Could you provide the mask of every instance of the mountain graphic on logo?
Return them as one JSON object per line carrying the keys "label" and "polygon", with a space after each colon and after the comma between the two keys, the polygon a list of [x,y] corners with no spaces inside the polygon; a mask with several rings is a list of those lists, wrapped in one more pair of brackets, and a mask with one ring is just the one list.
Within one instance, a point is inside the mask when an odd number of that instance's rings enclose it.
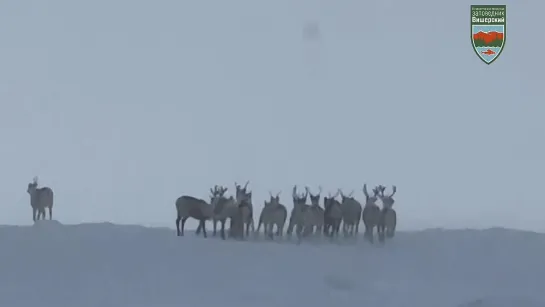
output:
{"label": "mountain graphic on logo", "polygon": [[504,38],[504,34],[500,32],[494,31],[486,32],[480,31],[477,33],[473,34],[473,37],[474,43],[476,47],[501,47],[503,44]]}

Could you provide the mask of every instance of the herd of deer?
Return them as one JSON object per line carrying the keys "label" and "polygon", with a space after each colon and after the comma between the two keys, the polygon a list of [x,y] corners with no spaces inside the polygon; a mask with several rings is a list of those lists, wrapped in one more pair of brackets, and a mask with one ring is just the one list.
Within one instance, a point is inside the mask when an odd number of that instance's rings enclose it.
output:
{"label": "herd of deer", "polygon": [[[397,220],[396,212],[393,208],[394,201],[393,197],[397,188],[393,186],[391,195],[385,194],[386,187],[379,185],[372,190],[373,195],[369,195],[366,184],[362,187],[366,200],[363,207],[352,195],[346,195],[339,189],[336,195],[330,195],[324,198],[324,209],[320,205],[320,201],[322,189],[316,194],[312,194],[307,186],[304,193],[298,193],[295,185],[292,191],[293,207],[289,219],[286,207],[280,203],[279,193],[273,196],[270,192],[270,199],[264,202],[264,206],[259,217],[257,229],[254,228],[252,197],[252,192],[247,189],[248,181],[243,187],[235,183],[235,195],[228,198],[225,194],[228,189],[219,185],[210,190],[210,202],[187,195],[180,196],[175,203],[177,213],[176,226],[178,236],[184,236],[184,224],[190,217],[200,221],[196,233],[200,234],[201,230],[206,238],[206,221],[211,220],[213,224],[213,236],[217,231],[217,221],[221,224],[221,237],[225,240],[225,223],[229,218],[231,226],[229,232],[229,236],[240,239],[250,234],[250,228],[258,233],[263,224],[265,236],[272,239],[276,236],[282,236],[285,225],[288,221],[287,235],[291,236],[294,230],[299,240],[310,235],[317,236],[323,235],[332,238],[338,237],[342,226],[342,231],[345,237],[352,237],[358,234],[361,219],[365,226],[365,236],[370,242],[374,241],[374,228],[376,228],[380,243],[386,239],[394,237]],[[383,208],[379,207],[376,203],[380,198]],[[307,196],[310,196],[310,204],[307,204]],[[336,200],[340,194],[341,200]]]}
{"label": "herd of deer", "polygon": [[[294,230],[299,240],[310,235],[317,236],[324,235],[331,238],[338,238],[341,228],[345,237],[351,237],[356,236],[359,230],[360,219],[365,227],[365,236],[370,242],[374,242],[374,231],[376,227],[379,241],[384,242],[385,238],[390,238],[394,237],[397,221],[396,211],[392,208],[394,203],[393,197],[396,192],[396,187],[392,186],[392,193],[387,196],[385,186],[380,185],[372,189],[373,195],[368,194],[367,186],[363,184],[363,191],[366,200],[363,206],[351,195],[346,195],[339,189],[335,195],[330,194],[324,198],[324,209],[320,205],[322,188],[317,194],[312,194],[307,186],[304,193],[298,193],[296,185],[292,190],[293,207],[288,221],[288,214],[286,207],[280,203],[280,192],[274,196],[270,192],[270,199],[266,201],[260,215],[257,230],[254,225],[252,198],[252,192],[247,189],[249,182],[242,186],[235,183],[235,195],[227,197],[226,193],[228,189],[219,185],[210,190],[210,202],[184,194],[176,200],[175,204],[177,215],[176,222],[177,236],[183,236],[185,223],[190,217],[200,221],[196,233],[203,232],[203,236],[207,238],[206,221],[211,220],[213,224],[213,236],[217,234],[217,221],[222,225],[220,231],[222,239],[226,239],[225,228],[226,220],[230,221],[229,237],[242,239],[250,234],[250,228],[258,233],[263,224],[265,236],[272,239],[276,236],[283,236],[284,228],[287,221],[287,235],[291,236]],[[49,212],[49,219],[52,219],[52,212],[54,195],[52,189],[48,187],[38,188],[38,180],[36,176],[27,188],[33,212],[33,220],[45,219],[47,208]],[[375,203],[380,199],[382,203],[382,209]],[[307,199],[310,195],[310,204],[307,204]],[[341,200],[336,200],[340,194]]]}

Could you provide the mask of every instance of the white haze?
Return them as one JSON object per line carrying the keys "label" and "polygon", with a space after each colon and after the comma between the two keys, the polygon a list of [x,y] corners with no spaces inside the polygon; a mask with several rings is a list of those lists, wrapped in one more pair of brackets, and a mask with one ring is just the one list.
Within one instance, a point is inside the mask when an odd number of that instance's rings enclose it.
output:
{"label": "white haze", "polygon": [[[400,229],[420,229],[430,227],[467,228],[498,226],[542,231],[545,197],[542,193],[545,151],[542,140],[544,104],[542,41],[538,37],[543,29],[541,14],[545,8],[543,1],[506,1],[508,26],[505,50],[492,65],[486,65],[475,55],[470,43],[469,7],[474,1],[399,1],[248,0],[218,1],[127,0],[67,1],[7,1],[0,2],[0,190],[0,224],[30,224],[31,216],[26,184],[36,175],[56,192],[54,218],[64,223],[103,221],[174,227],[174,200],[183,193],[205,198],[211,185],[250,181],[258,211],[269,191],[282,191],[282,199],[289,207],[292,184],[322,186],[326,192],[342,188],[362,199],[361,184],[399,186],[396,201]],[[321,33],[315,40],[304,40],[302,32],[308,22],[317,22]]]}

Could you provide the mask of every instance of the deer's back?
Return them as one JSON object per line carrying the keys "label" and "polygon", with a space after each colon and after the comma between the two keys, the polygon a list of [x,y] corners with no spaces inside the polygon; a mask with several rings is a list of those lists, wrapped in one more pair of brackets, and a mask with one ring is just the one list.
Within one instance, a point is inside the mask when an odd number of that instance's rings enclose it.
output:
{"label": "deer's back", "polygon": [[38,207],[46,208],[47,207],[51,207],[53,206],[54,194],[51,188],[47,187],[43,187],[36,190],[36,195],[38,199]]}
{"label": "deer's back", "polygon": [[175,203],[177,211],[179,216],[190,216],[196,219],[209,218],[213,215],[213,210],[210,204],[203,200],[192,196],[185,195],[178,198]]}

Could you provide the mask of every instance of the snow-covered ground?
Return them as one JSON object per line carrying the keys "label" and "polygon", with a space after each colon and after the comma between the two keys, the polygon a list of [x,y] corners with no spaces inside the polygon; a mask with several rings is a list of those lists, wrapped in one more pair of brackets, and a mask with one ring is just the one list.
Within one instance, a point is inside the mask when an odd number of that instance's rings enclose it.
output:
{"label": "snow-covered ground", "polygon": [[187,231],[185,237],[176,237],[173,229],[107,224],[63,225],[54,221],[42,221],[32,226],[0,226],[0,306],[80,307],[91,306],[95,307],[232,306],[242,307],[297,306],[357,306],[436,307],[475,306],[514,307],[545,306],[544,276],[545,234],[502,229],[474,230],[431,230],[401,233],[382,247],[368,245],[361,240],[353,244],[308,243],[300,245],[252,240],[245,242],[196,237],[193,231]]}

